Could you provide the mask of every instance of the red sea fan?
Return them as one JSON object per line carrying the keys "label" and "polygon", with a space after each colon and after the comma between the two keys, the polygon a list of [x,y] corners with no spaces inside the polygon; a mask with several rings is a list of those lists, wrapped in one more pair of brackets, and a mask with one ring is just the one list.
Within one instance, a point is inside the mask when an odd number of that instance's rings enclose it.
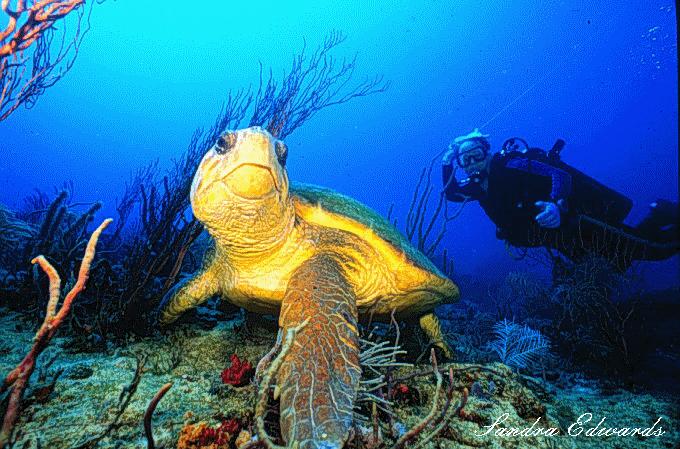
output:
{"label": "red sea fan", "polygon": [[230,356],[231,366],[223,370],[221,374],[222,383],[239,387],[248,384],[254,375],[254,370],[252,364],[246,360],[241,361],[235,353]]}
{"label": "red sea fan", "polygon": [[237,435],[241,429],[241,423],[236,419],[232,418],[223,420],[220,426],[218,427],[218,431],[222,433],[227,433],[233,435]]}

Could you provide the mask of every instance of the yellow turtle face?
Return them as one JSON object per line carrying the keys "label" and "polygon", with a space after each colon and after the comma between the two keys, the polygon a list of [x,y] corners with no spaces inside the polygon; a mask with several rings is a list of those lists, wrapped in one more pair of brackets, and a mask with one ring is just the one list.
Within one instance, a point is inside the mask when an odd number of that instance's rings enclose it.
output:
{"label": "yellow turtle face", "polygon": [[246,129],[224,132],[202,159],[194,178],[191,191],[191,203],[195,216],[206,225],[211,234],[215,231],[225,237],[229,240],[243,238],[254,233],[275,227],[285,214],[284,209],[288,208],[289,184],[285,166],[287,151],[284,143],[276,139],[267,131],[259,127],[254,127]]}

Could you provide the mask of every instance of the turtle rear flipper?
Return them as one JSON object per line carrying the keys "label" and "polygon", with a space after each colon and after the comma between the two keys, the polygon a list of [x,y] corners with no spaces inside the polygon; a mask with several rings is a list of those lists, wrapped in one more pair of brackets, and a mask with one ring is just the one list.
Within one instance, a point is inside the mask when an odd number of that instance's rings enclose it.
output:
{"label": "turtle rear flipper", "polygon": [[443,356],[445,360],[454,360],[454,352],[446,341],[443,334],[439,320],[435,314],[432,312],[419,317],[419,323],[421,328],[430,341],[431,345],[439,350]]}
{"label": "turtle rear flipper", "polygon": [[358,316],[354,293],[339,263],[330,255],[321,254],[309,259],[298,268],[290,280],[282,305],[279,322],[284,333],[308,319],[308,324],[297,333],[292,347],[283,362],[279,371],[277,384],[280,395],[281,434],[289,447],[296,445],[299,449],[338,448],[343,447],[352,426],[353,408],[361,375],[357,324]]}

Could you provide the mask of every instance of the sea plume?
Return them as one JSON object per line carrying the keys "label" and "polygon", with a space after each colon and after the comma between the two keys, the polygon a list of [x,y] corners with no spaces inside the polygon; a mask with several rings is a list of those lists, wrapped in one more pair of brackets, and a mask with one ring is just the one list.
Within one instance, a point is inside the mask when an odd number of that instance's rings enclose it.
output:
{"label": "sea plume", "polygon": [[526,368],[530,363],[547,354],[550,344],[548,339],[539,331],[533,329],[528,326],[523,326],[505,319],[494,326],[494,331],[496,338],[490,344],[490,348],[497,353],[502,363],[517,368]]}

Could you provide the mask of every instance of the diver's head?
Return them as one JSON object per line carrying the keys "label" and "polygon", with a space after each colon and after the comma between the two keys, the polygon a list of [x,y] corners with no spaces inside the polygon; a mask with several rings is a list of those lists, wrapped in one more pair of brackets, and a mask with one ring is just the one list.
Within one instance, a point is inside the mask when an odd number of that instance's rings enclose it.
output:
{"label": "diver's head", "polygon": [[487,139],[488,135],[481,134],[477,128],[474,131],[466,135],[458,137],[452,142],[450,146],[453,151],[453,155],[457,165],[469,175],[486,171],[489,162],[492,156],[490,152],[490,145]]}
{"label": "diver's head", "polygon": [[191,190],[191,203],[194,214],[203,223],[213,237],[222,243],[235,247],[250,246],[256,249],[257,245],[271,243],[290,222],[292,206],[289,200],[289,183],[285,166],[287,151],[285,144],[260,127],[224,132],[203,158],[194,177]]}

